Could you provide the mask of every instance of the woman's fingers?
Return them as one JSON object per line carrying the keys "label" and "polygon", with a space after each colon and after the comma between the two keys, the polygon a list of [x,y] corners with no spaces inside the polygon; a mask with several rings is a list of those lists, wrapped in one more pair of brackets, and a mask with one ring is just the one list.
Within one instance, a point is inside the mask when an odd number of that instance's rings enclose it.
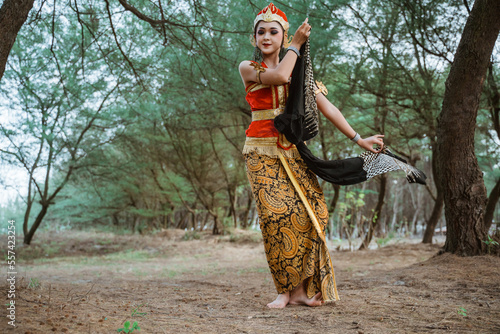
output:
{"label": "woman's fingers", "polygon": [[378,145],[380,146],[379,151],[381,151],[384,147],[384,143],[383,141],[384,135],[377,135],[377,136],[379,143]]}
{"label": "woman's fingers", "polygon": [[370,145],[367,147],[364,148],[374,153],[379,153],[379,150],[373,148],[373,145]]}
{"label": "woman's fingers", "polygon": [[307,18],[306,21],[304,24],[304,28],[306,32],[306,33],[310,32],[311,28],[311,25],[307,23]]}
{"label": "woman's fingers", "polygon": [[373,139],[373,144],[376,144],[380,146],[380,149],[377,151],[379,151],[384,147],[384,143],[383,141],[384,135],[376,135],[372,137]]}
{"label": "woman's fingers", "polygon": [[303,23],[300,28],[304,31],[305,35],[306,34],[311,31],[311,25],[308,24],[308,19],[307,17]]}
{"label": "woman's fingers", "polygon": [[302,24],[298,27],[292,40],[300,45],[302,45],[308,39],[310,35],[311,27],[308,23],[308,18],[306,18]]}
{"label": "woman's fingers", "polygon": [[[383,149],[384,145],[383,139],[384,135],[374,135],[363,140],[362,138],[362,147],[374,153],[378,153]],[[374,145],[379,145],[378,149],[373,148]]]}

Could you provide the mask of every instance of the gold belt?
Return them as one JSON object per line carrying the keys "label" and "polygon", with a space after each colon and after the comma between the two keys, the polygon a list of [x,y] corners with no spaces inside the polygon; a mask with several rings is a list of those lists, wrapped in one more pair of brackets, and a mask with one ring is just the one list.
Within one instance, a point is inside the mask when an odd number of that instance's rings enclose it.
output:
{"label": "gold belt", "polygon": [[277,146],[278,137],[264,137],[263,138],[257,137],[246,137],[245,145],[254,146]]}
{"label": "gold belt", "polygon": [[279,134],[279,137],[246,137],[245,144],[245,146],[257,146],[264,147],[268,146],[273,147],[277,147],[278,142],[286,148],[295,148],[295,145],[294,145],[286,139],[286,138],[283,134]]}
{"label": "gold belt", "polygon": [[260,110],[252,111],[252,121],[256,121],[273,119],[278,115],[283,113],[283,109],[282,108],[278,108],[276,109],[264,110]]}

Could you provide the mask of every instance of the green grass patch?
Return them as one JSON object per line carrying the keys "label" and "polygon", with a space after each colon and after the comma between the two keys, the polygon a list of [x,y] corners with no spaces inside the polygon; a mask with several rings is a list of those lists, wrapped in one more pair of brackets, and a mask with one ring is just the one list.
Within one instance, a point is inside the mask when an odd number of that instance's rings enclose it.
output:
{"label": "green grass patch", "polygon": [[40,281],[36,278],[30,278],[30,281],[27,288],[30,289],[38,289],[42,286],[41,285]]}
{"label": "green grass patch", "polygon": [[181,270],[164,269],[160,272],[159,276],[162,277],[174,278],[179,275],[183,273],[183,271]]}
{"label": "green grass patch", "polygon": [[87,257],[81,257],[83,256],[75,257],[70,256],[47,258],[40,258],[33,261],[36,264],[48,264],[58,262],[65,262],[70,264],[79,265],[94,265],[109,264],[110,262],[129,261],[135,261],[146,260],[157,257],[157,253],[144,250],[139,250],[129,249],[124,251],[112,253],[104,255],[99,255]]}
{"label": "green grass patch", "polygon": [[186,232],[182,238],[183,241],[196,240],[197,240],[201,239],[201,235],[196,231],[186,231]]}
{"label": "green grass patch", "polygon": [[240,275],[250,273],[267,273],[269,272],[269,268],[265,267],[253,267],[255,268],[250,268],[242,269],[237,271],[237,275]]}
{"label": "green grass patch", "polygon": [[208,258],[212,256],[212,254],[210,253],[203,253],[201,254],[196,254],[193,256],[195,259],[199,259]]}

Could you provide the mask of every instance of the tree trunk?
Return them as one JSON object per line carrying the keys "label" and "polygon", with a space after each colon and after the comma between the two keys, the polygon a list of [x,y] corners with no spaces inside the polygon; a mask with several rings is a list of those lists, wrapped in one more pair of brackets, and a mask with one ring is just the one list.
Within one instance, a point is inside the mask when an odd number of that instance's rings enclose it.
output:
{"label": "tree trunk", "polygon": [[29,230],[28,233],[25,233],[24,238],[24,244],[25,244],[29,245],[31,242],[35,232],[41,223],[43,219],[47,212],[48,208],[50,204],[47,202],[46,204],[42,203],[42,208],[36,218],[35,221]]}
{"label": "tree trunk", "polygon": [[334,195],[330,203],[329,209],[329,213],[332,214],[333,214],[336,208],[340,195],[340,185],[334,184],[332,184],[334,191]]}
{"label": "tree trunk", "polygon": [[23,226],[23,234],[26,236],[29,232],[28,230],[29,218],[34,200],[36,196],[32,196],[32,174],[30,174],[29,182],[28,187],[27,204],[24,217]]}
{"label": "tree trunk", "polygon": [[112,221],[113,225],[117,227],[118,225],[119,227],[119,224],[118,213],[114,213],[112,216]]}
{"label": "tree trunk", "polygon": [[360,250],[367,249],[370,242],[371,242],[375,228],[380,219],[380,216],[384,202],[385,195],[386,191],[387,181],[387,174],[382,174],[380,177],[380,189],[378,197],[378,201],[374,210],[372,218],[370,222],[368,231],[359,249]]}
{"label": "tree trunk", "polygon": [[243,216],[243,218],[240,224],[242,229],[245,229],[252,225],[250,221],[249,223],[251,210],[252,206],[253,200],[252,194],[250,189],[249,191],[247,186],[246,190],[247,189],[248,190],[246,196],[247,196],[247,205],[242,216]]}
{"label": "tree trunk", "polygon": [[29,13],[33,6],[34,0],[5,0],[0,10],[0,81],[3,76],[9,53],[15,42],[18,33],[27,18]]}
{"label": "tree trunk", "polygon": [[213,235],[218,235],[220,234],[219,225],[219,219],[217,215],[213,215],[213,220],[214,220],[212,232]]}
{"label": "tree trunk", "polygon": [[432,213],[427,223],[426,230],[425,230],[422,243],[432,244],[432,241],[435,229],[441,217],[444,204],[444,197],[438,171],[438,164],[437,143],[433,143],[432,156],[432,170],[434,182],[436,186],[437,194]]}
{"label": "tree trunk", "polygon": [[181,216],[176,227],[176,229],[180,229],[185,230],[183,229],[187,228],[189,216],[190,214],[194,214],[190,211],[185,211],[185,213],[183,216],[181,212]]}
{"label": "tree trunk", "polygon": [[482,255],[485,251],[482,241],[484,237],[483,215],[486,203],[486,191],[484,183],[474,150],[474,135],[479,101],[491,54],[500,30],[500,0],[476,0],[466,24],[447,79],[442,111],[438,118],[438,129],[437,133],[439,173],[444,193],[445,211],[447,230],[447,236],[444,251],[463,256]]}
{"label": "tree trunk", "polygon": [[484,216],[484,234],[488,234],[489,230],[491,227],[495,210],[496,206],[497,203],[500,197],[500,179],[499,179],[496,184],[495,186],[490,193],[487,204]]}
{"label": "tree trunk", "polygon": [[333,184],[334,194],[334,195],[330,203],[329,210],[329,218],[330,222],[329,235],[330,239],[334,234],[334,228],[332,216],[335,211],[340,195],[340,186],[336,184]]}
{"label": "tree trunk", "polygon": [[432,244],[433,235],[438,222],[439,222],[444,204],[444,197],[442,192],[438,192],[438,195],[434,204],[433,210],[426,227],[424,234],[422,243]]}
{"label": "tree trunk", "polygon": [[393,203],[392,212],[392,217],[389,228],[388,227],[388,232],[393,231],[395,231],[395,226],[397,225],[397,221],[399,202],[398,198],[400,198],[401,194],[401,188],[397,187],[395,190],[395,198]]}
{"label": "tree trunk", "polygon": [[232,188],[231,189],[228,185],[228,192],[230,203],[230,212],[233,218],[234,229],[238,227],[238,220],[236,206],[237,200],[238,198],[235,185],[234,184]]}
{"label": "tree trunk", "polygon": [[413,217],[412,216],[411,229],[411,236],[415,235],[417,234],[418,224],[418,217],[420,213],[421,209],[420,204],[415,211]]}

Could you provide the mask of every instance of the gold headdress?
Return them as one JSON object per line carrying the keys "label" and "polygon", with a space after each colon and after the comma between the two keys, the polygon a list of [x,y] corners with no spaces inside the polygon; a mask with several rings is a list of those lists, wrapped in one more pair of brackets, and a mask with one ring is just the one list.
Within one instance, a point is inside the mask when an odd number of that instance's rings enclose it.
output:
{"label": "gold headdress", "polygon": [[282,27],[284,31],[284,47],[287,48],[290,44],[291,40],[288,36],[289,23],[286,16],[284,12],[279,9],[272,3],[271,3],[260,11],[255,18],[253,27],[254,29],[254,33],[251,38],[252,45],[255,46],[255,29],[260,21],[270,22],[275,21],[279,23]]}

